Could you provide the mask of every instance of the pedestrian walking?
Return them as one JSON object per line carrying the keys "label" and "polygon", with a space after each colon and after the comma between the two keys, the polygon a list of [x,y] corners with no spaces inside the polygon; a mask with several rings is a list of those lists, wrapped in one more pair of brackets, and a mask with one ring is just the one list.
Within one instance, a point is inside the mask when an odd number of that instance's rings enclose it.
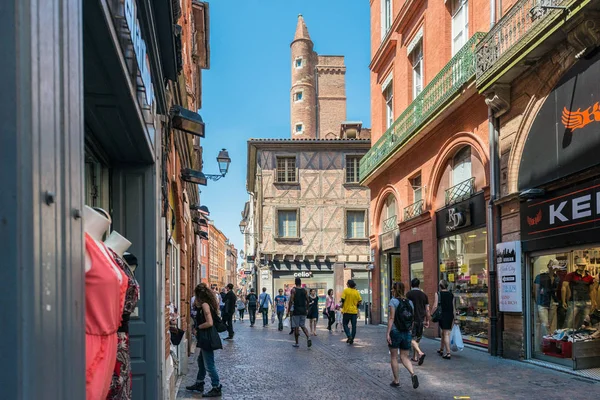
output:
{"label": "pedestrian walking", "polygon": [[250,326],[253,327],[255,323],[257,307],[258,297],[255,292],[254,288],[250,288],[250,295],[249,293],[246,297],[247,307],[248,309],[250,322]]}
{"label": "pedestrian walking", "polygon": [[285,310],[287,299],[285,295],[283,295],[283,289],[279,289],[278,293],[279,293],[275,298],[276,311],[278,320],[278,331],[282,331],[283,329],[283,317]]}
{"label": "pedestrian walking", "polygon": [[[295,343],[293,347],[299,347],[298,341],[299,337],[299,329],[301,328],[307,339],[307,347],[311,347],[312,343],[308,332],[305,325],[309,301],[308,295],[305,289],[301,287],[301,278],[297,277],[295,279],[295,287],[291,294],[290,303],[290,307],[292,310],[291,325],[294,331],[295,339]],[[289,317],[289,310],[288,315]]]}
{"label": "pedestrian walking", "polygon": [[219,294],[220,299],[219,300],[219,304],[220,314],[223,315],[224,311],[225,303],[226,289],[224,288],[222,288],[220,293]]}
{"label": "pedestrian walking", "polygon": [[335,312],[335,316],[336,320],[335,327],[336,332],[338,331],[338,327],[340,327],[342,326],[343,318],[343,314],[341,310],[341,306],[340,304],[336,304],[335,308],[336,308]]}
{"label": "pedestrian walking", "polygon": [[266,327],[268,324],[268,316],[269,306],[273,306],[273,303],[270,296],[266,291],[266,287],[262,287],[262,292],[259,297],[260,311],[263,317],[263,327]]}
{"label": "pedestrian walking", "polygon": [[330,333],[332,332],[332,325],[334,324],[335,320],[335,300],[333,296],[333,289],[329,289],[327,293],[325,308],[325,312],[327,315],[328,320],[328,324],[327,328]]}
{"label": "pedestrian walking", "polygon": [[450,335],[455,317],[454,298],[453,294],[448,289],[448,282],[444,280],[440,280],[439,285],[439,293],[436,293],[435,298],[436,309],[441,306],[441,317],[439,321],[439,326],[442,332],[442,336],[439,350],[436,352],[445,359],[451,359],[450,348]]}
{"label": "pedestrian walking", "polygon": [[243,322],[244,320],[244,313],[246,308],[246,304],[242,298],[241,294],[236,301],[236,306],[239,316],[240,321]]}
{"label": "pedestrian walking", "polygon": [[[220,339],[213,324],[217,317],[218,303],[213,293],[205,283],[201,283],[195,287],[195,306],[197,318],[196,324],[197,328],[197,340],[199,352],[197,362],[199,367],[195,383],[190,386],[186,386],[186,390],[202,392],[202,397],[218,397],[222,395],[222,388],[217,370],[215,365],[214,350],[219,347]],[[212,389],[204,394],[205,379],[207,372],[210,378]],[[216,334],[215,340],[206,340]]]}
{"label": "pedestrian walking", "polygon": [[424,328],[428,328],[430,319],[430,310],[428,296],[419,288],[420,284],[420,281],[417,277],[411,280],[411,290],[405,295],[412,303],[414,307],[414,321],[412,331],[412,340],[413,356],[412,361],[418,362],[418,365],[422,365],[426,356],[424,352],[421,351],[419,344],[422,337]]}
{"label": "pedestrian walking", "polygon": [[223,320],[227,327],[228,333],[228,337],[224,340],[232,340],[234,336],[234,332],[233,328],[232,319],[235,314],[236,295],[234,294],[233,284],[229,283],[227,286],[227,292],[224,298],[224,307]]}
{"label": "pedestrian walking", "polygon": [[[353,344],[355,338],[358,314],[358,308],[362,301],[360,294],[356,289],[356,283],[352,280],[347,280],[347,289],[344,289],[341,300],[342,302],[343,324],[343,328],[347,338],[346,343]],[[348,326],[349,322],[351,325],[351,331]]]}
{"label": "pedestrian walking", "polygon": [[317,336],[316,329],[319,313],[319,309],[318,304],[319,300],[316,294],[316,289],[310,289],[309,294],[309,306],[307,316],[308,321],[309,319],[309,331],[312,336]]}
{"label": "pedestrian walking", "polygon": [[393,284],[392,293],[392,298],[389,304],[389,308],[387,332],[387,340],[390,351],[390,361],[394,379],[390,386],[395,387],[400,387],[399,378],[398,349],[400,352],[400,358],[403,365],[411,376],[413,388],[417,389],[419,385],[418,376],[414,374],[413,367],[409,358],[409,354],[412,343],[412,327],[414,320],[414,307],[412,301],[406,298],[405,293],[405,285],[401,282],[397,282]]}

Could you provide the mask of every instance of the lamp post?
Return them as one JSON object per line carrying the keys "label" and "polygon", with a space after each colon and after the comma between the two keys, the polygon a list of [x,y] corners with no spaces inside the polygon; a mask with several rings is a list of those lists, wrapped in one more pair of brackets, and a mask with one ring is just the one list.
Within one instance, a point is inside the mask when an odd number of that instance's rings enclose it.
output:
{"label": "lamp post", "polygon": [[228,171],[231,161],[227,149],[222,149],[217,156],[217,160],[219,167],[220,174],[205,174],[206,178],[215,181],[217,181],[226,175]]}

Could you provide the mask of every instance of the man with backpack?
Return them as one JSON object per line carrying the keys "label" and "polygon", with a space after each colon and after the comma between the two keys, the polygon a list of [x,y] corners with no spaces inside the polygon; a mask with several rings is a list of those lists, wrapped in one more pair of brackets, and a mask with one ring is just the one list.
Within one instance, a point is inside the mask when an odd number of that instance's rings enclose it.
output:
{"label": "man with backpack", "polygon": [[259,310],[263,317],[263,328],[268,326],[268,316],[269,306],[272,306],[273,302],[270,296],[266,291],[266,287],[262,287],[262,292],[259,297]]}
{"label": "man with backpack", "polygon": [[[306,289],[301,287],[301,278],[297,277],[295,279],[295,287],[291,294],[291,296],[289,304],[292,309],[291,326],[294,331],[295,337],[295,343],[293,347],[299,347],[298,341],[299,337],[299,329],[301,328],[306,336],[307,340],[307,345],[310,349],[312,343],[305,325],[308,310],[309,298]],[[288,308],[288,317],[290,312]]]}
{"label": "man with backpack", "polygon": [[249,312],[249,316],[251,325],[249,326],[253,327],[255,323],[257,307],[258,297],[255,292],[255,288],[251,288],[250,290],[250,294],[246,295],[247,307]]}
{"label": "man with backpack", "polygon": [[405,285],[401,282],[397,282],[393,284],[392,293],[392,298],[389,304],[389,311],[387,333],[387,340],[390,351],[390,361],[394,379],[389,385],[393,387],[400,387],[399,379],[398,350],[400,351],[400,358],[403,365],[411,375],[413,389],[417,389],[419,385],[418,377],[414,374],[412,365],[409,358],[409,354],[412,344],[412,328],[414,320],[414,307],[411,301],[405,297]]}

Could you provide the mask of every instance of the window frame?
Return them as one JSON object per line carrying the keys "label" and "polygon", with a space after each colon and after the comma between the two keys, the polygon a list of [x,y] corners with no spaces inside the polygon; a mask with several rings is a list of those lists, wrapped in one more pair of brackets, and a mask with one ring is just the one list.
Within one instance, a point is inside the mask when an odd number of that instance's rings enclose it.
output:
{"label": "window frame", "polygon": [[[423,77],[424,68],[423,66],[424,62],[423,39],[421,38],[414,47],[410,53],[412,74],[412,88],[413,100],[423,91],[424,83],[424,75]],[[416,82],[417,80],[417,68],[418,70],[418,75],[420,78],[420,86],[417,86]]]}
{"label": "window frame", "polygon": [[[411,187],[412,191],[412,196],[413,204],[417,202],[418,201],[423,200],[423,195],[422,174],[419,172],[409,179],[409,183]],[[417,185],[416,186],[415,182],[418,178],[419,182],[418,189],[416,189]],[[417,199],[416,193],[419,192],[419,198]]]}
{"label": "window frame", "polygon": [[[346,241],[362,241],[369,240],[368,225],[368,208],[346,208],[344,212],[344,218],[345,222],[344,227],[344,237]],[[363,225],[364,225],[363,229],[364,237],[349,237],[349,219],[348,217],[349,213],[363,213]]]}
{"label": "window frame", "polygon": [[385,126],[386,130],[392,126],[394,122],[394,97],[393,82],[393,78],[388,80],[387,80],[382,88],[383,98],[384,98],[386,114],[385,115]]}
{"label": "window frame", "polygon": [[[413,274],[413,265],[421,263],[421,268],[423,276],[420,280],[422,286],[424,282],[425,275],[424,266],[423,246],[423,242],[421,239],[420,241],[416,241],[408,244],[409,266],[409,282],[411,282],[414,277]],[[420,246],[420,257],[413,258],[413,253],[411,250],[417,246]]]}
{"label": "window frame", "polygon": [[[458,150],[453,156],[451,160],[451,169],[450,173],[451,179],[451,186],[457,185],[473,177],[473,169],[472,165],[473,151],[470,145],[465,145]],[[465,179],[460,178],[461,180],[456,179],[455,171],[462,165],[467,164],[468,159],[469,171],[469,178]],[[466,149],[468,149],[468,157],[460,153],[464,152],[466,155]]]}
{"label": "window frame", "polygon": [[[276,157],[275,174],[275,178],[274,183],[279,184],[298,184],[298,180],[297,155],[277,155]],[[283,181],[279,180],[279,171],[280,173],[279,164],[279,159],[293,159],[294,180],[288,180],[288,175],[290,168],[287,162],[286,162],[284,174],[286,179]]]}
{"label": "window frame", "polygon": [[[361,159],[363,155],[357,154],[346,154],[345,157],[344,179],[344,183],[348,185],[359,185],[360,180],[359,171],[360,159]],[[348,179],[348,173],[349,159],[353,159],[352,160],[356,159],[357,161],[356,162],[354,174],[356,180],[350,181]]]}
{"label": "window frame", "polygon": [[[302,122],[301,122],[294,124],[294,134],[299,135],[304,133],[304,126]],[[298,132],[298,127],[299,125],[301,129]]]}
{"label": "window frame", "polygon": [[380,15],[381,19],[381,40],[383,41],[387,36],[391,29],[393,22],[393,0],[381,0],[381,11]]}
{"label": "window frame", "polygon": [[[303,68],[304,64],[304,62],[303,57],[297,57],[294,62],[294,66],[296,69],[300,69]],[[298,60],[300,63],[300,65],[298,65]]]}
{"label": "window frame", "polygon": [[304,100],[303,94],[304,90],[299,90],[293,93],[293,99],[295,103],[298,102],[303,102]]}
{"label": "window frame", "polygon": [[[451,51],[453,56],[465,45],[469,37],[469,17],[468,0],[453,0],[451,7]],[[461,44],[458,46],[455,45],[455,40],[458,34],[455,35],[455,24],[457,24],[459,29],[458,33],[462,34]],[[460,22],[457,17],[460,12],[461,18]]]}
{"label": "window frame", "polygon": [[[281,240],[296,240],[300,239],[300,208],[290,208],[282,207],[276,209],[276,228],[275,226],[276,239]],[[280,231],[280,221],[279,216],[281,212],[294,212],[296,216],[296,232],[295,236],[282,236],[282,233]]]}

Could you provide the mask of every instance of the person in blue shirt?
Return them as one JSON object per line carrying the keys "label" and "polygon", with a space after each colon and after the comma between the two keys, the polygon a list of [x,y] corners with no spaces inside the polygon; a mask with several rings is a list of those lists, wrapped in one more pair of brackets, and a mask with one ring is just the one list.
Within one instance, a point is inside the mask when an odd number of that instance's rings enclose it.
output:
{"label": "person in blue shirt", "polygon": [[268,316],[269,306],[272,306],[273,304],[272,300],[270,296],[266,291],[266,287],[262,287],[262,292],[259,296],[259,310],[262,314],[263,318],[263,327],[267,327],[268,323]]}
{"label": "person in blue shirt", "polygon": [[283,330],[283,314],[284,314],[287,301],[287,299],[285,295],[283,295],[283,289],[279,289],[278,293],[280,293],[275,297],[274,302],[276,306],[277,317],[279,322],[278,328],[279,332]]}

